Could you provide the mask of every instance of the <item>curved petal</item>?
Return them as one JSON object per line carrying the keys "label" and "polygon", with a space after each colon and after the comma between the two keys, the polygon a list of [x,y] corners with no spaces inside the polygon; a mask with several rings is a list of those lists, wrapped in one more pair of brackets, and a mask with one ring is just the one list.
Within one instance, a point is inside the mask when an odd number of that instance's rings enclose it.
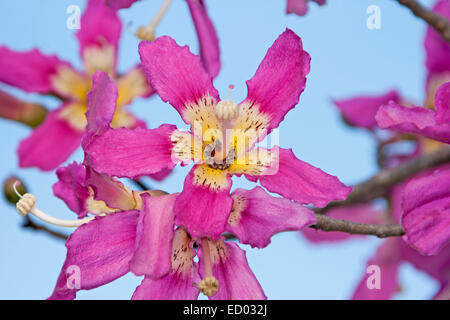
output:
{"label": "curved petal", "polygon": [[175,231],[172,247],[171,256],[171,270],[169,274],[159,279],[155,280],[149,277],[145,277],[141,284],[134,293],[132,299],[143,300],[193,300],[198,298],[199,290],[192,283],[199,283],[200,279],[198,271],[198,265],[192,261],[195,256],[195,252],[192,248],[192,240],[183,229],[180,228]]}
{"label": "curved petal", "polygon": [[185,122],[192,124],[197,120],[196,117],[197,109],[207,109],[214,115],[214,105],[220,99],[217,91],[213,86],[211,76],[204,70],[199,57],[192,54],[187,46],[183,47],[178,46],[174,40],[167,36],[157,38],[154,42],[142,41],[139,45],[139,52],[144,70],[152,86],[160,96],[163,101],[168,102],[179,112]]}
{"label": "curved petal", "polygon": [[273,161],[278,162],[278,170],[273,174],[263,174],[254,176],[246,175],[247,179],[255,182],[259,180],[262,186],[271,192],[277,193],[288,199],[293,200],[302,204],[307,204],[311,203],[315,206],[319,207],[323,207],[332,201],[345,200],[353,187],[347,187],[336,177],[328,174],[318,168],[311,165],[296,158],[291,149],[286,149],[275,147],[270,151],[274,154],[278,154],[278,159]]}
{"label": "curved petal", "polygon": [[[267,299],[261,286],[248,265],[245,252],[235,243],[231,242],[226,243],[220,239],[215,242],[209,241],[209,251],[212,267],[212,273],[219,283],[218,293],[208,298],[211,300],[263,300]],[[200,273],[203,279],[205,276],[205,272],[203,247],[200,243],[198,249],[200,268]]]}
{"label": "curved petal", "polygon": [[[348,207],[334,208],[327,211],[327,216],[329,216],[338,219],[344,219],[360,223],[366,223],[371,224],[382,223],[382,217],[384,213],[376,209],[373,204],[363,204],[361,205],[356,205]],[[361,235],[354,235],[343,232],[327,232],[311,228],[306,228],[302,230],[302,234],[310,241],[314,243],[331,242],[342,241],[350,238],[365,237]]]}
{"label": "curved petal", "polygon": [[400,95],[395,91],[393,90],[383,95],[373,96],[361,96],[345,100],[333,100],[334,103],[340,110],[344,119],[351,125],[371,129],[377,127],[377,123],[375,119],[375,116],[380,106],[387,103],[392,100],[396,103],[400,103]]}
{"label": "curved petal", "polygon": [[176,198],[176,194],[156,197],[152,197],[148,194],[142,194],[141,196],[143,203],[140,215],[137,229],[136,248],[134,256],[130,263],[130,268],[133,273],[139,276],[144,275],[154,279],[160,278],[166,275],[171,269],[171,260],[172,244],[174,229],[174,215],[173,206]]}
{"label": "curved petal", "polygon": [[104,0],[106,5],[113,9],[113,10],[117,10],[121,9],[128,8],[134,3],[140,0]]}
{"label": "curved petal", "polygon": [[70,124],[59,116],[59,113],[71,105],[67,105],[49,113],[44,121],[40,126],[33,130],[30,136],[20,142],[18,150],[19,163],[20,167],[36,167],[42,170],[49,171],[55,169],[65,161],[80,145],[83,132],[73,128]]}
{"label": "curved petal", "polygon": [[221,67],[219,42],[214,25],[208,14],[205,4],[203,0],[186,0],[192,17],[198,38],[200,47],[200,57],[207,72],[214,78],[218,75]]}
{"label": "curved petal", "polygon": [[52,79],[58,72],[60,68],[71,68],[69,63],[62,61],[54,55],[45,55],[36,49],[21,52],[12,50],[4,46],[0,46],[0,81],[12,86],[19,88],[28,92],[49,93],[56,93]]}
{"label": "curved petal", "polygon": [[308,4],[309,0],[287,0],[286,14],[287,13],[294,13],[300,16],[302,16],[306,14],[308,10]]}
{"label": "curved petal", "polygon": [[[426,58],[426,66],[430,74],[443,72],[450,71],[450,45],[447,41],[442,38],[441,34],[436,31],[432,26],[428,26],[426,34],[425,42]],[[447,0],[439,0],[434,7],[433,11],[449,19],[450,19],[450,2]]]}
{"label": "curved petal", "polygon": [[[305,15],[308,11],[308,2],[311,0],[287,0],[287,4],[286,13],[294,13],[300,16],[301,16]],[[325,0],[314,0],[317,4],[321,5],[325,4]]]}
{"label": "curved petal", "polygon": [[63,167],[61,167],[56,170],[56,174],[59,180],[53,185],[53,191],[55,195],[64,201],[69,208],[77,214],[80,219],[86,216],[88,212],[87,207],[87,202],[90,196],[89,189],[85,186],[86,174],[86,170],[84,166],[75,162]]}
{"label": "curved petal", "polygon": [[247,81],[248,94],[246,99],[241,104],[239,110],[239,116],[236,121],[235,128],[240,129],[252,128],[256,131],[266,131],[267,133],[278,126],[289,110],[295,107],[306,84],[306,76],[310,70],[310,56],[305,50],[304,52],[301,38],[290,29],[286,29],[277,39],[269,49],[252,79]]}
{"label": "curved petal", "polygon": [[99,70],[107,72],[112,76],[114,75],[116,66],[118,44],[120,37],[122,25],[117,13],[112,9],[104,4],[105,0],[88,0],[87,6],[80,20],[80,28],[76,35],[78,39],[80,47],[80,54],[83,60],[87,73],[91,74]]}
{"label": "curved petal", "polygon": [[[401,261],[400,256],[399,239],[393,238],[389,238],[383,242],[381,246],[378,249],[374,257],[367,262],[367,267],[364,271],[364,276],[357,288],[352,297],[353,300],[388,300],[398,291],[399,287],[397,279],[398,273],[398,268]],[[377,288],[377,277],[379,280],[379,285]]]}
{"label": "curved petal", "polygon": [[377,122],[380,128],[421,135],[432,139],[446,143],[450,143],[450,123],[439,125],[436,122],[436,115],[435,111],[421,107],[414,107],[408,108],[392,102],[380,107],[376,115]]}
{"label": "curved petal", "polygon": [[135,210],[106,215],[105,217],[99,217],[80,227],[72,234],[66,244],[67,250],[67,256],[53,293],[49,299],[74,299],[77,291],[82,289],[86,290],[95,288],[108,283],[126,274],[129,270],[129,263],[133,255],[136,235],[136,229],[139,212]]}
{"label": "curved petal", "polygon": [[402,204],[403,211],[402,220],[402,224],[406,233],[404,239],[411,245],[421,253],[427,255],[434,255],[450,241],[450,170],[439,170],[424,177],[414,179],[407,184],[403,191]]}
{"label": "curved petal", "polygon": [[91,91],[87,94],[88,104],[86,115],[87,121],[86,134],[83,138],[82,144],[84,149],[94,136],[100,135],[108,130],[113,119],[116,109],[116,103],[118,95],[117,87],[113,81],[111,81],[107,74],[101,70],[92,75],[93,87]]}
{"label": "curved petal", "polygon": [[176,224],[180,226],[184,226],[190,235],[195,238],[206,237],[217,239],[225,230],[227,220],[232,208],[232,199],[229,193],[232,185],[231,180],[226,172],[221,170],[211,168],[206,165],[195,165],[188,174],[185,180],[183,190],[176,200],[174,209],[176,214]]}
{"label": "curved petal", "polygon": [[444,123],[450,124],[450,81],[440,86],[436,93],[435,97],[436,115],[436,120],[437,124],[446,124]]}
{"label": "curved petal", "polygon": [[177,128],[172,125],[164,124],[157,128],[150,130],[138,128],[132,130],[124,128],[120,128],[116,130],[112,129],[107,130],[104,134],[96,137],[84,150],[90,158],[90,165],[97,171],[112,176],[135,178],[140,176],[152,174],[164,169],[172,168],[177,164],[172,159],[172,150],[173,144],[171,140],[171,135]]}
{"label": "curved petal", "polygon": [[308,208],[283,198],[272,197],[261,188],[257,187],[251,190],[237,189],[232,193],[233,203],[233,207],[230,215],[228,219],[227,230],[237,236],[241,244],[249,244],[253,247],[264,248],[270,243],[270,238],[275,234],[284,231],[289,231],[300,230],[315,223],[316,219],[313,212]]}

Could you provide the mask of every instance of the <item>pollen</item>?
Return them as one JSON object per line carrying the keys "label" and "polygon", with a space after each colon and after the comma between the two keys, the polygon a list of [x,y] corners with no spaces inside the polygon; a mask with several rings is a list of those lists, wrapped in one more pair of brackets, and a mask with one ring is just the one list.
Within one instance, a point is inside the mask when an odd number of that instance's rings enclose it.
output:
{"label": "pollen", "polygon": [[198,289],[205,295],[209,297],[213,296],[214,295],[218,292],[219,287],[219,283],[217,279],[213,276],[208,276],[210,277],[206,277],[203,279],[201,281],[197,286]]}
{"label": "pollen", "polygon": [[146,40],[151,42],[155,40],[155,33],[153,28],[149,28],[148,26],[142,26],[138,28],[136,32],[136,37],[137,37],[141,40]]}

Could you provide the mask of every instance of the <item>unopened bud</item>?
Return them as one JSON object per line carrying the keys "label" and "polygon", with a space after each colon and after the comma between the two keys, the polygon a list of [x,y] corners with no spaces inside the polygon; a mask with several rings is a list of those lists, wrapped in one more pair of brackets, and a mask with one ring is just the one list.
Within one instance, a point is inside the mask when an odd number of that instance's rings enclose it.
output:
{"label": "unopened bud", "polygon": [[0,117],[10,120],[16,121],[22,123],[31,127],[35,127],[41,124],[45,118],[47,113],[47,109],[43,106],[31,103],[26,102],[18,99],[0,90]]}
{"label": "unopened bud", "polygon": [[[3,192],[5,197],[7,201],[14,205],[20,200],[19,196],[15,193],[14,189],[14,185],[17,180],[21,181],[20,179],[14,176],[11,176],[4,182],[3,187]],[[27,190],[26,186],[22,183],[16,185],[17,191],[21,194],[26,194]]]}

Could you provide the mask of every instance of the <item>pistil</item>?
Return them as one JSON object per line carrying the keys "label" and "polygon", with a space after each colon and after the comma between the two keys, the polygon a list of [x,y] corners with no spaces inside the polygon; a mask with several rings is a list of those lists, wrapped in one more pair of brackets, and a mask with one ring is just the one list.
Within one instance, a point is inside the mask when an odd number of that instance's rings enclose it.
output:
{"label": "pistil", "polygon": [[25,216],[29,213],[46,222],[55,225],[65,227],[78,227],[94,219],[94,217],[87,218],[74,220],[66,220],[53,217],[42,211],[35,206],[37,200],[35,196],[29,193],[22,195],[17,191],[17,186],[21,182],[17,180],[13,186],[14,192],[18,195],[20,199],[16,205],[17,211],[23,216]]}
{"label": "pistil", "polygon": [[205,278],[201,280],[200,284],[197,284],[198,289],[204,294],[209,297],[215,295],[219,288],[219,283],[217,279],[213,276],[211,260],[209,244],[207,238],[201,238],[201,245],[203,257],[204,267]]}

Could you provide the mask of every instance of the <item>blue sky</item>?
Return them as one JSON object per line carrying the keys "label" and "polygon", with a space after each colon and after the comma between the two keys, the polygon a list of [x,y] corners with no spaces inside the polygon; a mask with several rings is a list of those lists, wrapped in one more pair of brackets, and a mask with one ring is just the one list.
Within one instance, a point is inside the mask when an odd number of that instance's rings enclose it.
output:
{"label": "blue sky", "polygon": [[[289,113],[280,127],[280,145],[285,148],[292,148],[298,157],[338,177],[347,184],[356,183],[373,175],[377,171],[374,153],[375,143],[366,132],[346,127],[330,99],[347,97],[362,93],[381,93],[392,88],[398,89],[402,94],[418,104],[423,101],[425,76],[423,43],[425,24],[393,1],[384,0],[330,1],[326,6],[319,7],[314,4],[306,17],[285,14],[285,0],[205,0],[218,32],[222,55],[222,71],[214,83],[223,98],[228,96],[228,84],[234,83],[233,100],[240,101],[246,96],[245,81],[251,77],[271,44],[286,27],[293,29],[302,38],[305,50],[312,56],[311,68],[306,87],[297,107]],[[353,240],[338,244],[312,245],[297,233],[292,232],[275,236],[268,248],[260,250],[242,246],[246,249],[249,263],[270,299],[345,299],[350,297],[365,268],[365,262],[375,251],[382,240],[371,238]],[[21,218],[4,199],[0,199],[0,299],[42,299],[50,295],[63,262],[66,250],[62,242],[21,228]],[[18,51],[37,47],[46,54],[55,54],[79,67],[81,63],[74,31],[66,29],[66,8],[73,4],[84,7],[85,1],[76,0],[0,1],[0,43]],[[55,173],[42,173],[35,169],[18,169],[16,151],[19,140],[27,136],[30,130],[24,126],[0,119],[1,154],[0,161],[0,181],[12,174],[21,176],[38,199],[40,208],[61,218],[74,216],[52,193],[51,186],[56,180]],[[162,1],[144,0],[130,9],[119,12],[124,24],[119,54],[119,70],[124,71],[138,63],[137,40],[132,34],[137,27],[150,21]],[[174,0],[157,31],[158,35],[170,35],[180,44],[188,44],[194,52],[198,51],[196,36],[186,3],[181,0]],[[130,108],[153,127],[172,122],[182,129],[186,127],[175,111],[156,96],[150,99],[137,99]],[[431,297],[438,287],[435,281],[407,264],[400,268],[401,293],[396,297],[406,299],[423,299]],[[129,299],[141,279],[129,274],[113,283],[97,289],[78,293],[79,299]],[[187,168],[179,168],[163,183],[148,182],[154,186],[170,192],[180,192]],[[367,7],[374,4],[381,8],[381,30],[370,30],[366,28]],[[43,103],[53,108],[57,106],[57,101],[51,98],[27,94],[1,84],[0,88],[26,99]],[[250,187],[250,183],[236,179],[234,187]],[[68,161],[82,160],[82,152],[77,152]],[[434,1],[422,1],[429,6]]]}

